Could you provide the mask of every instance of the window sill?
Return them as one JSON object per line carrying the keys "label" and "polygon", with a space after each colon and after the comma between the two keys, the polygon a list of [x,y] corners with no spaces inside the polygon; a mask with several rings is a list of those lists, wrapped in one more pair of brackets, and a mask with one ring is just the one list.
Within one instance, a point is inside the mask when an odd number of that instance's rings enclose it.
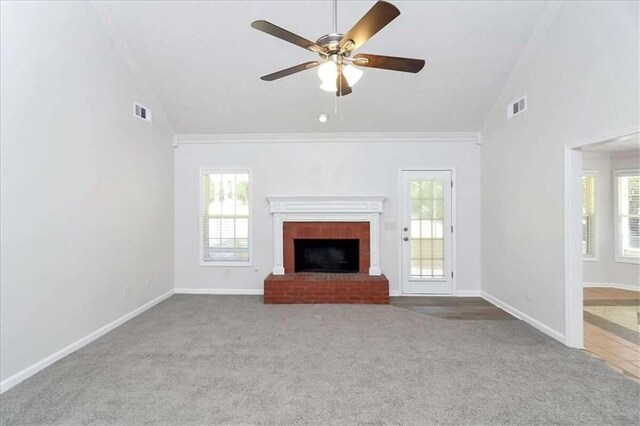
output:
{"label": "window sill", "polygon": [[199,261],[199,265],[203,267],[251,267],[253,266],[252,262],[235,262],[213,261],[207,262],[203,261]]}
{"label": "window sill", "polygon": [[617,263],[637,264],[640,264],[640,258],[616,256],[615,261]]}
{"label": "window sill", "polygon": [[595,262],[599,261],[599,258],[595,257],[583,257],[583,261],[586,262]]}

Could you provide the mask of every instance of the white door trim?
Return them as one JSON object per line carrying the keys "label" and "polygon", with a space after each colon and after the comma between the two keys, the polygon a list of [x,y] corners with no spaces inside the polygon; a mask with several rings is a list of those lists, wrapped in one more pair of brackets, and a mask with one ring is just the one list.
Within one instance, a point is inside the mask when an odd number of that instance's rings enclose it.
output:
{"label": "white door trim", "polygon": [[[438,296],[437,294],[423,294],[405,293],[403,286],[403,256],[402,254],[403,244],[402,218],[403,208],[402,192],[403,188],[402,175],[404,171],[419,171],[424,172],[435,171],[447,171],[451,173],[451,180],[453,183],[451,190],[451,225],[455,228],[451,239],[451,270],[454,274],[451,280],[452,295],[444,294],[440,294],[439,296],[453,296],[457,295],[457,281],[458,277],[457,270],[457,243],[458,227],[456,215],[457,209],[457,198],[456,194],[458,182],[457,181],[456,167],[452,166],[436,167],[422,167],[408,166],[406,167],[401,167],[398,172],[398,219],[397,235],[398,247],[398,273],[397,277],[398,281],[398,296]],[[468,294],[460,294],[465,296]]]}

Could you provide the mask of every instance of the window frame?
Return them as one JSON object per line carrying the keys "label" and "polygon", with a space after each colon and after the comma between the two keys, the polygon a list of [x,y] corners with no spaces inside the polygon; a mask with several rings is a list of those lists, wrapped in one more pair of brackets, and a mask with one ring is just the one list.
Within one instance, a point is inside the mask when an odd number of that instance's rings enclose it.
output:
{"label": "window frame", "polygon": [[[615,249],[615,262],[622,263],[640,264],[640,257],[631,257],[623,255],[622,246],[622,240],[620,232],[619,197],[619,192],[618,181],[619,177],[640,175],[640,169],[620,169],[613,171],[613,183],[614,215]],[[640,256],[640,249],[639,254]]]}
{"label": "window frame", "polygon": [[593,179],[594,210],[593,217],[593,255],[589,256],[582,253],[582,260],[590,262],[599,261],[599,249],[598,251],[599,232],[597,208],[598,198],[598,185],[599,179],[598,174],[596,170],[582,170],[581,179],[581,183],[583,177],[592,177]]}
{"label": "window frame", "polygon": [[[199,243],[199,265],[211,267],[249,267],[253,266],[253,182],[252,178],[253,174],[251,168],[247,167],[201,167],[199,171],[199,192],[198,227],[199,231],[198,235]],[[205,260],[204,257],[205,252],[204,243],[204,225],[203,220],[205,207],[204,192],[204,176],[207,174],[223,174],[225,173],[247,173],[249,189],[248,194],[248,254],[249,258],[247,261]]]}

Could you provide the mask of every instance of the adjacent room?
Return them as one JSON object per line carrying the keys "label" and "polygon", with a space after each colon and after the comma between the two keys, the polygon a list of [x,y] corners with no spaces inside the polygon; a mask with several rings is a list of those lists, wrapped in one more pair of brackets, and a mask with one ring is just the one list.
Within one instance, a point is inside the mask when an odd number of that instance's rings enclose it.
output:
{"label": "adjacent room", "polygon": [[0,2],[0,227],[0,425],[83,424],[476,425],[547,424],[632,425],[640,424],[640,2],[634,1],[196,1],[4,1]]}
{"label": "adjacent room", "polygon": [[583,242],[584,327],[585,349],[608,362],[612,366],[636,377],[640,377],[640,248],[639,228],[640,196],[640,134],[636,133],[604,143],[582,147],[582,176],[583,206],[582,210]]}

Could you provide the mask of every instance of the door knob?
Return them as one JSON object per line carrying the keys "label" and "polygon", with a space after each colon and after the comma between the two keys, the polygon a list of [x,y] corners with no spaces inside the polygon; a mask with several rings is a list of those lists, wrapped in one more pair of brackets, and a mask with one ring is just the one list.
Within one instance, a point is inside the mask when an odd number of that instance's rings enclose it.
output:
{"label": "door knob", "polygon": [[403,229],[405,232],[409,230],[408,227],[404,227]]}
{"label": "door knob", "polygon": [[403,238],[404,241],[408,241],[409,239],[409,237],[405,236]]}

